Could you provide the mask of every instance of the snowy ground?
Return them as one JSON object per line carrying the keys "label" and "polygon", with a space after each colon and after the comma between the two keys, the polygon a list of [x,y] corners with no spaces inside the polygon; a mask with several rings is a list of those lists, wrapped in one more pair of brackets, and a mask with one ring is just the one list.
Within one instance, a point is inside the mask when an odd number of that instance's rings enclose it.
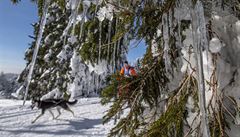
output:
{"label": "snowy ground", "polygon": [[[54,136],[61,137],[106,137],[113,123],[109,123],[102,126],[102,118],[109,106],[101,106],[99,98],[82,98],[84,99],[79,99],[77,104],[71,107],[75,114],[75,117],[72,116],[71,113],[62,110],[62,114],[58,120],[52,120],[52,117],[48,111],[37,121],[33,124],[30,123],[39,113],[40,115],[40,110],[35,109],[33,110],[30,109],[30,102],[27,102],[26,106],[21,107],[22,101],[16,100],[12,100],[0,99],[0,137],[56,137]],[[53,110],[55,115],[57,114],[56,110]]]}

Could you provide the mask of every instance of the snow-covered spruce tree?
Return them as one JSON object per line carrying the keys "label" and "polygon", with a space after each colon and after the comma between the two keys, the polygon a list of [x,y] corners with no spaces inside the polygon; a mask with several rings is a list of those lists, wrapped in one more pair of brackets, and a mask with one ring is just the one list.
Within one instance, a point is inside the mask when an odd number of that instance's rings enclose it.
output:
{"label": "snow-covered spruce tree", "polygon": [[[57,87],[63,88],[62,91],[66,91],[66,84],[61,81],[68,81],[67,72],[70,68],[69,67],[70,62],[65,62],[63,63],[58,60],[58,55],[61,51],[63,47],[63,39],[61,39],[61,36],[65,27],[67,23],[68,18],[68,14],[63,14],[63,10],[55,2],[49,7],[49,11],[47,15],[47,21],[45,26],[45,30],[43,34],[43,38],[41,42],[41,46],[39,50],[35,67],[29,91],[31,96],[38,96],[43,95],[47,93]],[[26,51],[26,55],[25,59],[27,60],[27,66],[20,79],[24,80],[26,78],[30,63],[32,59],[33,52],[36,42],[37,35],[39,30],[39,22],[33,25],[35,30],[34,33],[34,37],[35,41],[33,41],[30,48]],[[39,8],[42,7],[39,0]],[[60,84],[63,86],[56,86]]]}
{"label": "snow-covered spruce tree", "polygon": [[[108,75],[119,69],[122,60],[125,59],[127,40],[127,36],[121,37],[116,28],[118,27],[118,20],[113,15],[113,11],[111,14],[105,15],[106,10],[111,10],[111,7],[105,7],[96,1],[82,1],[60,0],[58,1],[50,1],[46,18],[47,19],[46,24],[40,24],[41,22],[34,24],[35,32],[33,38],[35,39],[26,53],[27,66],[21,75],[19,81],[23,82],[28,80],[27,75],[31,66],[31,62],[33,59],[33,53],[37,46],[36,42],[38,37],[40,37],[38,32],[44,28],[44,30],[39,49],[29,89],[30,93],[30,97],[40,97],[47,93],[54,96],[63,93],[71,94],[73,98],[80,95],[90,96],[99,94],[102,87],[106,85],[105,78]],[[44,10],[42,10],[47,1],[42,0],[38,1],[39,15],[43,17]]]}

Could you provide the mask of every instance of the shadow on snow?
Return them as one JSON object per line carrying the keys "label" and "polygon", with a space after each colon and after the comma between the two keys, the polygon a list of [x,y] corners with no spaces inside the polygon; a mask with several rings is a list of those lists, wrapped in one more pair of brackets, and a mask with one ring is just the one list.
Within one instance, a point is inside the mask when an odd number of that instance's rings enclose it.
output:
{"label": "shadow on snow", "polygon": [[[45,125],[41,124],[37,125],[31,125],[27,127],[25,127],[25,129],[8,130],[3,129],[5,130],[0,129],[0,131],[4,131],[9,132],[15,134],[25,134],[30,133],[39,134],[58,135],[95,135],[90,133],[93,131],[89,131],[89,133],[86,133],[88,132],[82,129],[89,129],[93,128],[98,125],[102,124],[102,119],[89,119],[85,118],[85,119],[79,121],[67,120],[61,120],[59,121],[64,121],[69,123],[61,123],[50,125]],[[57,130],[59,126],[63,126],[64,125],[69,126],[65,129],[63,129]],[[105,134],[94,134],[98,136],[102,136]],[[48,127],[54,127],[54,131],[50,128]],[[41,129],[42,127],[47,128],[45,129]]]}

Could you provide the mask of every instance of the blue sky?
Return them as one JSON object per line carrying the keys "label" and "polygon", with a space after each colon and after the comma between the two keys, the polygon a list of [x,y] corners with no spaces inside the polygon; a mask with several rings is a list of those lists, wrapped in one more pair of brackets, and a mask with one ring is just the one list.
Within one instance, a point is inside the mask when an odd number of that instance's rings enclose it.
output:
{"label": "blue sky", "polygon": [[22,2],[17,5],[13,5],[10,1],[11,0],[0,0],[0,71],[9,72],[20,73],[23,69],[25,67],[24,54],[25,50],[28,48],[28,43],[29,43],[33,40],[27,36],[33,34],[33,29],[30,24],[37,21],[38,18],[37,13],[37,8],[35,4],[30,2],[30,0],[22,0]]}
{"label": "blue sky", "polygon": [[146,50],[145,42],[143,41],[142,40],[139,44],[139,41],[131,41],[130,44],[129,51],[127,56],[127,60],[132,63],[133,62],[135,62],[137,58],[138,58],[142,57]]}
{"label": "blue sky", "polygon": [[[29,46],[28,43],[31,43],[32,39],[31,39],[27,36],[33,34],[33,27],[29,24],[36,22],[38,19],[37,12],[37,8],[35,4],[30,2],[30,0],[22,0],[19,4],[15,5],[14,5],[9,1],[11,0],[0,0],[0,72],[11,73],[20,73],[24,68],[26,63],[24,60],[24,54],[26,50]],[[139,47],[130,49],[127,58],[130,62],[132,62],[137,58],[143,55],[146,49],[143,42],[141,42]]]}

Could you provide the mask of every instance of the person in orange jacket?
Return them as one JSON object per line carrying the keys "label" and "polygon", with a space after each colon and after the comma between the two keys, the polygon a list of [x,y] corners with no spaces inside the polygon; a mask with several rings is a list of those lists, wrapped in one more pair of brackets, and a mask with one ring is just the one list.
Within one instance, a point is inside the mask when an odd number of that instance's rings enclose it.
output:
{"label": "person in orange jacket", "polygon": [[124,77],[137,76],[136,72],[134,68],[135,67],[130,66],[128,63],[128,61],[126,61],[125,60],[124,65],[121,70],[120,73],[120,75],[124,76]]}
{"label": "person in orange jacket", "polygon": [[[135,67],[130,66],[126,60],[124,63],[124,65],[121,70],[120,73],[120,75],[126,77],[124,78],[129,78],[137,76],[137,74],[134,68]],[[129,87],[130,86],[126,85],[122,87],[121,83],[120,86],[118,87],[119,91],[118,89],[118,95],[120,96],[124,93],[128,93],[129,91]],[[121,82],[121,78],[120,81]]]}

